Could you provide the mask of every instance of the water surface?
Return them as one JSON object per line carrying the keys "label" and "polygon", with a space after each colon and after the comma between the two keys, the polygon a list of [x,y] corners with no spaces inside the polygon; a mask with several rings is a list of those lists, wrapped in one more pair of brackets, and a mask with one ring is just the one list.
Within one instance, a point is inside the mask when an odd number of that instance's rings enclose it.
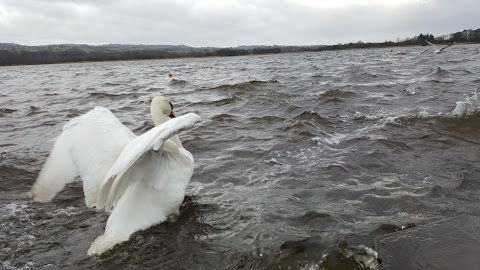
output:
{"label": "water surface", "polygon": [[[0,67],[0,257],[4,269],[146,269],[335,269],[377,269],[373,246],[374,237],[405,228],[463,214],[480,215],[480,118],[476,93],[480,86],[480,45],[454,45],[443,54],[419,54],[424,47],[340,51],[218,58],[112,62],[6,67]],[[97,106],[107,107],[129,128],[139,135],[153,126],[149,116],[149,100],[156,95],[168,95],[179,114],[196,111],[204,121],[195,129],[181,134],[184,145],[196,159],[195,170],[180,215],[175,222],[161,224],[133,235],[129,241],[99,257],[87,257],[86,251],[93,240],[103,232],[107,215],[85,207],[81,182],[72,183],[49,204],[33,203],[26,194],[36,177],[63,125],[69,120]],[[166,76],[170,70],[174,78]]]}

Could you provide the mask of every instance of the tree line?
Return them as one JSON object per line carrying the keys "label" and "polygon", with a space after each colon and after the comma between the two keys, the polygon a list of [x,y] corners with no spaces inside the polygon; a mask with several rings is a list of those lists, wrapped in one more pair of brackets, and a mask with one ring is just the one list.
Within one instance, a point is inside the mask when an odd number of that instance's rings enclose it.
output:
{"label": "tree line", "polygon": [[314,51],[331,50],[347,49],[358,48],[369,48],[397,46],[406,46],[421,45],[425,46],[429,44],[425,41],[428,41],[434,43],[470,42],[471,43],[480,43],[480,28],[475,30],[466,30],[454,33],[447,35],[442,35],[435,37],[434,35],[426,33],[426,34],[421,33],[417,36],[409,38],[402,39],[398,39],[395,41],[387,41],[379,43],[365,43],[361,41],[354,43],[340,44],[328,46],[321,47]]}
{"label": "tree line", "polygon": [[281,53],[280,47],[270,46],[259,48],[254,48],[250,50],[234,48],[202,49],[191,48],[190,50],[160,49],[145,49],[141,48],[110,50],[106,50],[92,46],[87,49],[74,47],[63,50],[45,48],[33,50],[22,46],[19,48],[0,48],[0,66],[19,65],[46,64],[74,62],[103,61],[130,60],[161,59],[193,57],[230,56],[248,55],[253,54],[264,54]]}
{"label": "tree line", "polygon": [[233,48],[197,48],[180,45],[176,46],[162,45],[104,45],[100,46],[78,45],[69,45],[25,46],[8,43],[0,43],[0,66],[19,65],[44,64],[75,62],[102,61],[129,60],[156,59],[163,59],[187,57],[237,56],[246,55],[271,54],[288,52],[303,51],[315,51],[336,50],[356,48],[369,48],[395,46],[416,45],[426,45],[426,41],[439,43],[456,42],[471,42],[480,43],[480,29],[474,30],[466,30],[446,35],[441,35],[436,37],[431,34],[421,34],[412,38],[398,39],[395,41],[387,41],[379,43],[366,43],[359,41],[354,43],[340,44],[327,46],[323,45],[311,46],[244,46]]}

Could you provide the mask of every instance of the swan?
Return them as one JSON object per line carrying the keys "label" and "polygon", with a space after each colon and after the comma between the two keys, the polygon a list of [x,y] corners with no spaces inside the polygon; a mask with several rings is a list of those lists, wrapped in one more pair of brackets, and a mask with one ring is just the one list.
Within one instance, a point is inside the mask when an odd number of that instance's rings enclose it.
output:
{"label": "swan", "polygon": [[171,215],[177,213],[184,198],[187,186],[193,173],[194,161],[192,154],[184,148],[177,134],[191,128],[201,120],[197,114],[191,113],[177,117],[172,105],[167,97],[159,96],[151,100],[150,111],[155,127],[138,137],[118,120],[110,110],[102,107],[96,107],[85,114],[72,119],[65,124],[36,180],[28,194],[34,201],[47,202],[78,176],[82,179],[86,206],[111,212],[106,224],[105,233],[94,240],[86,254],[90,255],[98,255],[112,248],[117,244],[128,240],[133,233],[163,222]]}

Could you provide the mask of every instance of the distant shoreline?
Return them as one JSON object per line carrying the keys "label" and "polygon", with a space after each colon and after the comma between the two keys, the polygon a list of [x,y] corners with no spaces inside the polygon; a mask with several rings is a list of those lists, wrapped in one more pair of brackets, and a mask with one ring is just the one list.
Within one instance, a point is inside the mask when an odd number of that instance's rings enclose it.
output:
{"label": "distant shoreline", "polygon": [[[65,45],[25,46],[14,44],[0,43],[0,66],[12,66],[33,65],[79,63],[119,61],[155,60],[170,59],[180,59],[239,56],[311,52],[369,49],[379,49],[405,47],[425,47],[430,45],[420,44],[409,44],[389,42],[382,43],[354,43],[334,45],[302,46],[261,46],[250,49],[244,49],[240,47],[232,48],[194,48],[181,45],[177,46],[159,45],[110,45],[100,46],[78,45],[73,44]],[[480,44],[480,42],[461,42],[454,42],[458,45],[475,44]],[[436,45],[443,46],[453,43],[450,41],[443,42],[436,42]]]}

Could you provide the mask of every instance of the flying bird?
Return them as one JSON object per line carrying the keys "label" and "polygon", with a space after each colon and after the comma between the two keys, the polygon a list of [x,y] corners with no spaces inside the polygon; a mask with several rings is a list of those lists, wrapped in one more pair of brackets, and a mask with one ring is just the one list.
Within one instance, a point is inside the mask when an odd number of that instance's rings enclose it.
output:
{"label": "flying bird", "polygon": [[184,148],[177,135],[180,132],[191,128],[201,120],[197,114],[191,113],[177,117],[172,105],[166,97],[156,97],[151,101],[150,110],[155,127],[138,137],[119,121],[109,109],[97,107],[83,115],[75,118],[66,123],[29,194],[35,201],[48,202],[69,183],[78,176],[82,179],[86,205],[111,212],[106,224],[105,233],[94,241],[87,252],[88,255],[100,254],[112,248],[117,244],[128,240],[131,234],[165,221],[169,215],[177,213],[184,198],[187,186],[193,173],[194,161],[192,154]]}
{"label": "flying bird", "polygon": [[434,53],[439,54],[437,53],[442,53],[443,51],[444,50],[449,47],[453,45],[456,42],[453,42],[450,44],[440,49],[438,49],[438,47],[434,44],[426,40],[425,40],[429,45],[433,46],[434,50]]}

